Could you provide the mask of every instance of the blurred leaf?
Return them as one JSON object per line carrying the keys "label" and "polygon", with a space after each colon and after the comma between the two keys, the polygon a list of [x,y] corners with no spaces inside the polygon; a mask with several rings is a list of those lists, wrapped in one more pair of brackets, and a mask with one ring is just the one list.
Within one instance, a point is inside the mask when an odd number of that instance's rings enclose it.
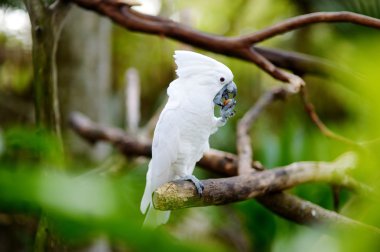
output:
{"label": "blurred leaf", "polygon": [[6,7],[17,8],[21,8],[25,5],[23,5],[23,1],[21,0],[0,0],[0,7]]}
{"label": "blurred leaf", "polygon": [[15,127],[4,131],[3,136],[4,148],[3,155],[0,156],[0,166],[12,169],[22,168],[31,164],[38,164],[42,167],[57,168],[62,168],[63,158],[60,152],[58,140],[52,134],[42,130],[35,130],[23,127]]}
{"label": "blurred leaf", "polygon": [[[139,213],[139,209],[131,201],[140,196],[133,194],[133,185],[124,186],[123,180],[112,180],[98,177],[74,178],[61,173],[19,172],[13,172],[0,170],[0,207],[3,211],[22,212],[29,211],[36,212],[41,211],[48,217],[49,227],[60,234],[63,238],[74,243],[82,242],[101,234],[106,234],[109,238],[121,241],[128,247],[138,251],[146,251],[153,247],[160,251],[207,251],[207,244],[194,246],[185,242],[177,241],[161,230],[152,231],[140,229],[143,216]],[[128,188],[132,190],[122,190]]]}

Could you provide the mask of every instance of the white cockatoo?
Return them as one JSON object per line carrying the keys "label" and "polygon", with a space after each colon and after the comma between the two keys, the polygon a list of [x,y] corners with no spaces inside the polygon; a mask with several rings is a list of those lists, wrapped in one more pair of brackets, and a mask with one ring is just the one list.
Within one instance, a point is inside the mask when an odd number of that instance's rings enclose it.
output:
{"label": "white cockatoo", "polygon": [[[213,59],[200,54],[189,51],[176,51],[174,56],[177,67],[176,71],[178,78],[170,83],[167,92],[169,98],[160,116],[154,132],[152,147],[152,157],[146,177],[146,185],[140,208],[143,214],[148,210],[143,226],[157,226],[165,223],[169,220],[170,211],[160,211],[153,208],[152,201],[152,192],[161,185],[172,180],[189,180],[193,182],[201,197],[203,186],[199,180],[192,175],[196,163],[209,148],[209,136],[216,132],[218,128],[224,125],[229,117],[234,115],[235,98],[237,89],[233,80],[233,75],[230,69],[223,64]],[[221,109],[221,117],[217,118],[214,115],[214,105],[219,105]]]}

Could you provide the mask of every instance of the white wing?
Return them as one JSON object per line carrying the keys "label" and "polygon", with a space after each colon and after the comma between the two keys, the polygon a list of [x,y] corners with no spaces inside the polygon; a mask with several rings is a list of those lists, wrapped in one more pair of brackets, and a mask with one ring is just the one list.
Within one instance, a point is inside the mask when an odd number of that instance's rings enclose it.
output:
{"label": "white wing", "polygon": [[174,178],[174,172],[171,167],[177,158],[180,143],[179,126],[178,124],[180,117],[177,110],[172,108],[168,109],[166,108],[161,114],[155,130],[152,148],[152,158],[149,164],[149,167],[146,179],[146,185],[144,195],[142,199],[140,209],[142,213],[145,213],[148,207],[151,203],[153,191],[158,187]]}

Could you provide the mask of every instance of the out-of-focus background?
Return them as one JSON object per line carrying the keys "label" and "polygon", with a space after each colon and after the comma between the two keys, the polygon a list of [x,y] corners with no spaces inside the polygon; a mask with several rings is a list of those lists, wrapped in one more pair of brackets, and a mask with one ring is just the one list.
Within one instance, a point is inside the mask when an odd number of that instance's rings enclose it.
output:
{"label": "out-of-focus background", "polygon": [[[0,16],[0,251],[29,251],[41,247],[37,242],[46,240],[38,227],[49,223],[49,250],[86,251],[229,251],[375,251],[380,250],[380,241],[371,237],[348,233],[331,233],[327,229],[303,227],[283,219],[268,211],[253,200],[222,206],[189,209],[174,211],[168,224],[154,232],[140,229],[143,217],[139,211],[139,203],[143,191],[148,160],[144,158],[126,158],[106,144],[91,146],[73,133],[66,120],[72,111],[79,111],[101,124],[119,127],[133,134],[151,137],[151,133],[141,130],[165,101],[168,84],[175,78],[173,52],[177,49],[187,49],[203,53],[222,62],[231,68],[238,86],[236,116],[224,127],[211,137],[211,147],[236,153],[236,122],[254,103],[261,94],[272,87],[282,85],[250,63],[202,51],[162,37],[145,35],[126,30],[95,14],[73,6],[68,15],[57,50],[58,84],[65,155],[63,157],[54,136],[35,129],[32,81],[33,75],[31,25],[22,1],[1,1]],[[376,188],[380,172],[377,138],[380,124],[380,31],[350,24],[317,24],[263,42],[263,46],[310,54],[324,59],[338,70],[328,76],[304,75],[310,98],[321,118],[332,130],[357,142],[374,141],[359,152],[359,165],[352,173],[360,181]],[[296,15],[317,11],[351,11],[380,18],[380,0],[256,0],[218,1],[141,0],[142,6],[135,9],[144,13],[170,18],[202,31],[228,36],[246,34]],[[310,120],[304,110],[300,98],[296,95],[270,106],[259,119],[252,132],[255,158],[267,167],[274,167],[304,160],[332,160],[344,152],[352,150],[352,146],[325,137]],[[380,205],[355,196],[343,189],[341,196],[341,212],[353,218],[375,226],[380,226]],[[291,192],[329,209],[333,207],[330,185],[324,184],[309,184],[294,188]],[[133,98],[140,99],[139,125],[128,121],[126,102],[128,87],[132,83],[140,88]],[[195,173],[200,178],[216,177],[210,173],[197,169]]]}

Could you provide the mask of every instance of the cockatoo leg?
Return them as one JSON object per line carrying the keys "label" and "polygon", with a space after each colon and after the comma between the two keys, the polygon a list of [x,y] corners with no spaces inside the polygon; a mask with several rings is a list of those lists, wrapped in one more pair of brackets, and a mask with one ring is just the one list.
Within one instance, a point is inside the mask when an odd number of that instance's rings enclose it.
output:
{"label": "cockatoo leg", "polygon": [[191,181],[195,186],[197,190],[199,196],[201,197],[203,193],[204,187],[204,186],[200,180],[198,179],[193,175],[186,175],[182,177],[177,180],[186,181]]}

